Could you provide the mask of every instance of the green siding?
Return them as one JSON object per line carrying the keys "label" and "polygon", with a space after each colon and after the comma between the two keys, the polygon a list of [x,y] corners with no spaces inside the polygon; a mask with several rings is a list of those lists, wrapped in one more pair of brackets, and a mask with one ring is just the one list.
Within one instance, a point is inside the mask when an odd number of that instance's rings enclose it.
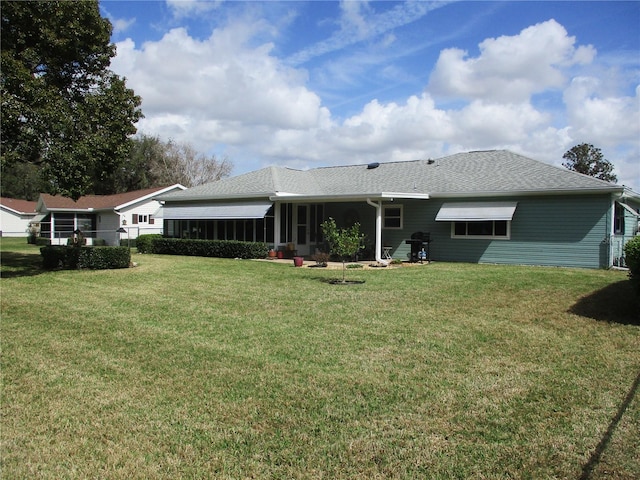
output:
{"label": "green siding", "polygon": [[[610,228],[608,220],[612,201],[608,195],[593,196],[519,197],[499,199],[504,200],[516,200],[518,204],[511,226],[511,235],[509,240],[495,239],[451,238],[451,222],[435,222],[435,217],[445,200],[435,199],[424,201],[400,201],[404,206],[404,231],[383,230],[384,244],[393,244],[393,258],[406,259],[410,248],[403,241],[416,231],[430,232],[432,241],[430,255],[432,260],[467,262],[565,266],[572,267],[598,268],[608,266],[608,251],[606,241]],[[488,199],[457,199],[454,201],[488,201]]]}
{"label": "green siding", "polygon": [[[435,218],[442,204],[448,202],[478,202],[499,200],[483,198],[413,200],[399,200],[392,202],[384,202],[384,205],[403,205],[403,229],[382,229],[383,245],[392,245],[392,257],[406,261],[411,248],[405,242],[413,232],[422,231],[431,234],[430,257],[436,261],[563,266],[569,267],[598,268],[609,266],[609,248],[607,242],[610,231],[611,196],[605,194],[599,195],[536,196],[499,198],[518,202],[511,226],[510,240],[466,238],[451,238],[451,222],[436,222]],[[370,243],[375,242],[375,209],[365,203],[326,203],[324,215],[334,217],[338,225],[343,224],[346,217],[353,218],[355,212]]]}
{"label": "green siding", "polygon": [[[625,208],[623,212],[624,218],[624,232],[622,232],[623,235],[633,237],[638,232],[639,218],[627,210]],[[628,206],[636,210],[636,211],[640,208],[640,204],[637,202],[627,201]]]}

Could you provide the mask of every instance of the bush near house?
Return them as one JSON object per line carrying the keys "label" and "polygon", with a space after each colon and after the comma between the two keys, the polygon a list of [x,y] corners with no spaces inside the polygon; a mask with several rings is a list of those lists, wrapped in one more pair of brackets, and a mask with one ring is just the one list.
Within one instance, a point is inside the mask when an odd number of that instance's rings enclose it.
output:
{"label": "bush near house", "polygon": [[268,246],[264,243],[223,240],[204,240],[188,239],[160,238],[152,240],[153,248],[153,253],[160,254],[209,257],[253,259],[266,257],[268,253]]}
{"label": "bush near house", "polygon": [[130,264],[130,250],[125,247],[85,247],[63,246],[45,246],[40,249],[43,260],[43,268],[48,269],[87,269],[96,270],[109,269],[128,268]]}
{"label": "bush near house", "polygon": [[153,253],[153,242],[155,239],[159,239],[163,238],[161,234],[145,234],[139,235],[136,239],[136,245],[138,253]]}
{"label": "bush near house", "polygon": [[626,244],[624,248],[625,257],[625,261],[630,270],[629,275],[632,280],[636,285],[636,289],[640,292],[640,236],[636,236]]}

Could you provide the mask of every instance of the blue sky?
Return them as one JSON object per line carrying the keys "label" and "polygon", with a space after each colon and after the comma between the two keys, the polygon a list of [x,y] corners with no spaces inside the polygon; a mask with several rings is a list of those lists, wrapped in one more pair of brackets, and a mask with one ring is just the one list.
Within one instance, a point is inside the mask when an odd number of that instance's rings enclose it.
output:
{"label": "blue sky", "polygon": [[237,174],[274,164],[298,168],[431,158],[469,150],[507,149],[559,166],[565,151],[583,142],[594,144],[615,167],[619,182],[640,192],[640,1],[527,2],[378,2],[280,2],[108,1],[100,1],[102,15],[112,20],[118,53],[111,65],[142,98],[143,120],[138,124],[139,132],[187,143],[203,153],[229,157]]}

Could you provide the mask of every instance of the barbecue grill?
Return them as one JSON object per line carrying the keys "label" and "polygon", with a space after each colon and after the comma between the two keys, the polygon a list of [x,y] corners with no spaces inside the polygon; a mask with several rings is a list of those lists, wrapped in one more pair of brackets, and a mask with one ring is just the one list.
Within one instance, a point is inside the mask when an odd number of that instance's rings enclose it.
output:
{"label": "barbecue grill", "polygon": [[411,262],[417,262],[430,261],[429,251],[430,233],[418,232],[414,232],[409,239],[405,240],[405,243],[410,245],[411,249],[409,258]]}

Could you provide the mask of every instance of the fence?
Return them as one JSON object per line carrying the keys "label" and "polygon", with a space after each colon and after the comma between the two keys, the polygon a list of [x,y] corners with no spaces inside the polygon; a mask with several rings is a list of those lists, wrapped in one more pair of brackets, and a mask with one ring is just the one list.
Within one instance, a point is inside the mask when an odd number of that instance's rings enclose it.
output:
{"label": "fence", "polygon": [[[96,239],[101,239],[105,241],[107,245],[119,245],[123,242],[134,240],[140,235],[147,234],[162,234],[164,230],[160,227],[154,228],[148,227],[126,226],[122,228],[126,231],[124,232],[113,230],[81,230],[81,234],[84,240],[82,241],[87,245],[94,245]],[[40,231],[38,237],[50,239],[52,245],[66,245],[69,241],[75,237],[74,232],[69,230],[51,232],[51,231]]]}
{"label": "fence", "polygon": [[624,245],[629,241],[634,238],[634,236],[622,235],[611,235],[609,241],[610,253],[610,257],[613,266],[618,267],[627,267],[625,262],[624,249]]}

